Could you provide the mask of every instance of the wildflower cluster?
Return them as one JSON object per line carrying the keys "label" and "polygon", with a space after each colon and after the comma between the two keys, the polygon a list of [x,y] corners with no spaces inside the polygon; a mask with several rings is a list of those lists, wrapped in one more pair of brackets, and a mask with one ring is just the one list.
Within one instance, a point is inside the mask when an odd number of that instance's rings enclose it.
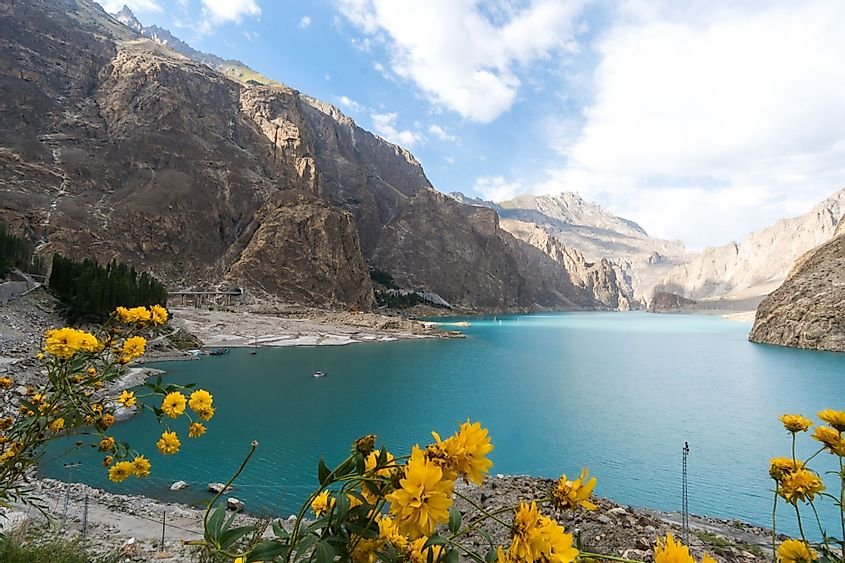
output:
{"label": "wildflower cluster", "polygon": [[[770,459],[769,474],[775,483],[772,534],[772,547],[781,563],[809,563],[820,559],[819,552],[807,541],[800,508],[808,504],[816,520],[823,544],[816,546],[827,560],[839,559],[830,545],[838,541],[830,537],[819,519],[816,504],[823,497],[830,497],[839,507],[841,530],[843,539],[838,540],[841,554],[845,545],[845,473],[845,443],[842,433],[845,428],[845,412],[828,409],[818,412],[818,418],[827,425],[817,425],[810,418],[797,414],[784,414],[779,419],[792,438],[792,457],[778,457]],[[821,476],[809,467],[809,462],[823,452],[836,456],[839,463],[839,497],[826,493],[826,487]],[[776,523],[778,499],[783,499],[794,511],[802,539],[788,539],[777,545]],[[815,425],[811,438],[821,443],[821,447],[805,461],[796,457],[796,440],[799,433],[807,432]]]}
{"label": "wildflower cluster", "polygon": [[[102,462],[110,480],[120,483],[131,476],[143,479],[151,474],[152,462],[115,438],[111,431],[119,409],[136,409],[143,406],[138,398],[159,396],[166,398],[184,388],[162,385],[160,380],[149,387],[149,393],[138,396],[135,391],[125,390],[113,397],[111,389],[125,371],[125,365],[141,356],[145,351],[147,340],[143,334],[167,323],[169,315],[165,307],[154,305],[150,307],[118,308],[108,323],[91,332],[69,327],[47,330],[44,336],[43,350],[36,355],[48,379],[41,387],[27,387],[25,396],[20,399],[17,416],[0,418],[0,504],[11,499],[18,499],[38,504],[38,499],[27,483],[28,470],[37,462],[46,442],[57,434],[70,433],[92,437],[92,446],[104,454]],[[192,392],[190,406],[201,420],[208,420],[213,416],[212,397],[208,392],[200,390]],[[188,432],[191,438],[205,433],[205,426],[191,420]],[[172,440],[159,451],[170,453],[178,452],[178,440],[173,433],[176,443],[175,449]],[[15,384],[11,377],[2,377],[0,387],[8,389]],[[161,409],[149,407],[159,416],[166,406],[163,401]]]}

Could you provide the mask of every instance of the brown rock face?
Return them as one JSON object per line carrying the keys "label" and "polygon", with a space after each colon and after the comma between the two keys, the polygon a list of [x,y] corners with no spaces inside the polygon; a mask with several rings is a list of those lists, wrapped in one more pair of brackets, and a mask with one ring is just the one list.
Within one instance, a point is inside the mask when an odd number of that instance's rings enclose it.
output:
{"label": "brown rock face", "polygon": [[0,4],[0,220],[40,243],[41,250],[106,261],[118,259],[155,274],[174,290],[240,286],[275,298],[332,307],[369,308],[374,303],[366,264],[390,274],[404,287],[435,292],[451,304],[470,309],[627,308],[612,266],[603,261],[588,265],[570,252],[560,259],[501,230],[495,210],[460,203],[435,191],[411,153],[362,130],[337,109],[286,87],[238,84],[200,62],[185,57],[115,21],[90,0],[33,0]]}
{"label": "brown rock face", "polygon": [[373,291],[358,240],[354,220],[351,215],[308,193],[285,191],[276,196],[257,213],[255,218],[256,230],[248,237],[249,241],[226,276],[262,290],[271,296],[291,302],[318,303],[330,306],[352,306],[362,309],[371,309],[374,304]]}
{"label": "brown rock face", "polygon": [[[374,300],[352,217],[303,190],[317,193],[318,176],[312,159],[297,97],[286,88],[273,95],[245,89],[201,64],[189,60],[156,43],[138,37],[108,18],[95,4],[80,2],[20,2],[0,9],[0,117],[1,220],[45,244],[44,249],[105,261],[115,258],[152,272],[174,289],[239,285],[277,297],[309,304],[370,308]],[[286,112],[291,117],[278,128],[265,115]]]}
{"label": "brown rock face", "polygon": [[749,341],[774,344],[794,347],[845,352],[845,221],[840,220],[835,237],[828,242],[807,253],[799,259],[782,285],[759,304]]}

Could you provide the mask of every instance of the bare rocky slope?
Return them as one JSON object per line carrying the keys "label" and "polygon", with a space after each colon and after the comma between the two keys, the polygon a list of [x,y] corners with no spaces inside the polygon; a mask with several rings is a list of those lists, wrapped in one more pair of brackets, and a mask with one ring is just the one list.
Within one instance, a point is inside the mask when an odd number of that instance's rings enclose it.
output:
{"label": "bare rocky slope", "polygon": [[845,352],[845,221],[840,221],[833,239],[800,257],[782,285],[761,302],[757,310],[755,321],[749,339],[755,342],[775,344],[786,346]]}
{"label": "bare rocky slope", "polygon": [[740,298],[766,295],[783,282],[795,261],[806,252],[831,239],[840,219],[845,212],[845,190],[840,190],[815,206],[810,212],[794,218],[780,220],[773,225],[751,233],[740,242],[707,249],[689,261],[670,270],[655,284],[658,290],[672,292],[693,299],[724,297]]}
{"label": "bare rocky slope", "polygon": [[[282,85],[232,80],[207,65],[171,50],[172,41],[145,35],[111,17],[90,0],[35,0],[0,5],[0,218],[16,232],[38,242],[40,252],[60,251],[71,256],[121,260],[153,273],[176,290],[239,286],[272,299],[313,305],[367,309],[375,304],[368,268],[385,271],[404,287],[434,292],[454,306],[467,309],[522,310],[545,308],[616,308],[615,303],[574,282],[565,265],[529,249],[500,227],[497,213],[458,203],[434,190],[412,154],[360,128],[337,109]],[[535,267],[542,267],[547,274],[536,277]]]}

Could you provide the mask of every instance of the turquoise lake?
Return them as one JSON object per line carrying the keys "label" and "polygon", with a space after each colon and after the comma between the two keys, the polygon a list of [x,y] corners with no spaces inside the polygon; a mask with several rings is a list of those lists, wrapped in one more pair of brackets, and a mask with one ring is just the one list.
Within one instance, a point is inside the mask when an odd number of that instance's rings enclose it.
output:
{"label": "turquoise lake", "polygon": [[[394,453],[406,453],[411,444],[429,442],[431,429],[448,436],[467,417],[488,427],[495,447],[492,473],[546,476],[573,475],[586,466],[598,479],[597,494],[624,504],[670,510],[680,510],[682,446],[689,441],[689,502],[691,512],[770,525],[772,485],[767,473],[769,457],[789,455],[791,440],[776,418],[786,411],[812,416],[823,408],[845,409],[845,355],[751,344],[745,339],[751,325],[703,315],[653,315],[642,313],[560,313],[468,319],[467,339],[438,339],[344,346],[261,349],[253,356],[245,349],[196,361],[150,364],[167,371],[166,381],[196,384],[213,392],[217,411],[204,438],[188,440],[183,419],[175,427],[182,437],[182,453],[163,457],[153,446],[161,430],[149,412],[115,427],[115,434],[152,459],[153,475],[145,481],[132,479],[118,485],[108,482],[96,450],[74,447],[74,439],[55,440],[41,469],[46,476],[66,480],[65,462],[81,462],[71,478],[115,492],[140,493],[174,501],[197,502],[211,497],[204,492],[207,482],[228,480],[256,438],[261,445],[232,493],[252,512],[288,516],[316,482],[316,464],[322,454],[330,464],[342,461],[353,439],[372,432]],[[822,519],[831,531],[838,529],[838,519],[830,501],[823,502]],[[834,470],[833,457],[823,453],[812,462],[816,471]],[[815,451],[816,442],[802,434],[797,451],[805,457]],[[795,533],[794,519],[784,511],[778,529]],[[175,494],[167,489],[175,480],[185,480],[192,486]],[[824,476],[829,489],[839,490],[834,476]],[[318,369],[329,374],[320,380],[310,376]]]}

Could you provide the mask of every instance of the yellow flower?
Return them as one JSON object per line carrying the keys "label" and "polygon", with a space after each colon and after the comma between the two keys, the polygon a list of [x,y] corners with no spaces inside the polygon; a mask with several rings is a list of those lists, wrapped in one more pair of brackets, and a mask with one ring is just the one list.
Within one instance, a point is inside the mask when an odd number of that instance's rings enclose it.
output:
{"label": "yellow flower", "polygon": [[839,432],[845,431],[845,412],[831,409],[825,409],[818,413],[819,418],[821,419]]}
{"label": "yellow flower", "polygon": [[782,563],[810,563],[818,559],[818,554],[808,545],[802,541],[794,539],[789,539],[782,542],[778,548],[777,552],[778,560]]}
{"label": "yellow flower", "polygon": [[14,423],[14,418],[12,417],[7,417],[0,419],[0,430],[6,430],[10,428]]}
{"label": "yellow flower", "polygon": [[206,428],[203,424],[196,422],[190,423],[188,434],[189,438],[197,438],[202,436],[206,432]]}
{"label": "yellow flower", "polygon": [[787,430],[792,433],[807,431],[813,423],[809,418],[796,414],[785,414],[778,418]]}
{"label": "yellow flower", "polygon": [[161,405],[161,409],[164,413],[166,415],[171,418],[176,418],[184,413],[187,400],[181,392],[175,391],[167,394],[164,398]]}
{"label": "yellow flower", "polygon": [[117,307],[115,313],[119,321],[128,324],[137,323],[142,324],[150,321],[152,317],[151,312],[144,307],[136,307],[128,309],[124,307]]}
{"label": "yellow flower", "polygon": [[515,515],[512,530],[512,540],[508,552],[508,557],[518,561],[534,561],[540,558],[541,554],[550,552],[550,543],[547,537],[542,533],[543,523],[541,519],[541,515],[535,502],[528,503],[521,501]]}
{"label": "yellow flower", "polygon": [[124,341],[120,350],[120,355],[119,362],[125,364],[145,353],[146,339],[140,336],[134,336],[129,338]]}
{"label": "yellow flower", "polygon": [[158,325],[162,325],[166,323],[168,319],[168,313],[167,309],[158,304],[150,306],[152,320],[153,324]]}
{"label": "yellow flower", "polygon": [[57,329],[51,329],[46,331],[45,351],[49,354],[55,357],[66,360],[78,352],[97,352],[100,348],[100,344],[94,336],[86,332],[68,327]]}
{"label": "yellow flower", "polygon": [[654,563],[696,563],[690,552],[688,547],[679,542],[676,542],[671,532],[668,532],[664,542],[658,539],[656,547],[654,549]]}
{"label": "yellow flower", "polygon": [[107,467],[111,465],[113,462],[113,456],[107,456],[103,459],[102,463],[103,467]]}
{"label": "yellow flower", "polygon": [[130,408],[136,404],[136,400],[135,393],[130,391],[124,390],[121,394],[117,400],[117,402],[125,407]]}
{"label": "yellow flower", "polygon": [[782,480],[787,475],[795,470],[804,468],[804,463],[800,461],[790,458],[780,457],[778,458],[772,458],[770,461],[769,475],[774,479],[778,481]]}
{"label": "yellow flower", "polygon": [[845,440],[842,439],[840,432],[832,428],[824,426],[817,426],[814,431],[812,438],[822,442],[827,450],[831,453],[845,458]]}
{"label": "yellow flower", "polygon": [[133,468],[132,463],[125,461],[121,461],[112,466],[109,470],[108,474],[108,478],[115,483],[119,483],[123,481],[133,473]]}
{"label": "yellow flower", "polygon": [[486,456],[494,447],[490,442],[488,430],[481,427],[480,422],[471,423],[468,419],[454,435],[443,441],[436,432],[431,432],[436,442],[427,448],[427,457],[442,467],[445,471],[447,476],[453,479],[458,474],[479,485],[483,482],[484,473],[488,473],[493,464]]}
{"label": "yellow flower", "polygon": [[203,407],[196,411],[199,418],[204,421],[209,421],[213,416],[216,410],[210,406],[206,406],[208,407]]}
{"label": "yellow flower", "polygon": [[406,551],[409,543],[408,538],[401,534],[395,521],[388,516],[381,516],[377,520],[379,528],[379,537],[393,545],[398,551]]}
{"label": "yellow flower", "polygon": [[[369,454],[365,459],[365,473],[373,473],[377,476],[388,478],[391,473],[391,468],[394,464],[394,457],[390,452],[386,452],[386,456],[384,465],[376,471],[379,453],[374,451]],[[375,504],[380,497],[370,489],[366,484],[361,483],[361,495],[371,504]],[[377,482],[372,484],[376,486]]]}
{"label": "yellow flower", "polygon": [[103,428],[108,428],[115,423],[115,417],[110,413],[106,413],[100,418],[99,423]]}
{"label": "yellow flower", "polygon": [[778,492],[787,501],[794,504],[798,501],[813,500],[815,494],[826,489],[818,475],[811,471],[804,469],[794,471],[785,477],[780,484]]}
{"label": "yellow flower", "polygon": [[356,544],[351,553],[351,560],[357,563],[376,563],[379,559],[377,553],[378,549],[382,546],[383,541],[377,538],[373,539],[366,539],[353,535],[351,539]]}
{"label": "yellow flower", "polygon": [[86,371],[86,372],[89,377],[93,377],[96,376],[97,372],[96,368],[92,367],[88,367]]}
{"label": "yellow flower", "polygon": [[421,537],[409,543],[407,548],[408,554],[408,560],[412,563],[426,563],[429,561],[437,561],[441,558],[443,551],[443,546],[439,545],[431,546],[427,548],[423,549],[429,538],[427,537]]}
{"label": "yellow flower", "polygon": [[315,497],[311,504],[311,508],[317,517],[319,517],[327,513],[335,504],[335,499],[331,497],[329,491],[324,490]]}
{"label": "yellow flower", "polygon": [[134,475],[139,478],[145,478],[150,475],[151,465],[149,460],[142,455],[134,458],[131,463],[133,472]]}
{"label": "yellow flower", "polygon": [[577,480],[568,480],[565,474],[561,476],[557,483],[553,492],[555,503],[560,509],[574,509],[579,505],[588,510],[595,510],[597,507],[589,499],[596,484],[596,477],[590,478],[588,469],[583,468]]}
{"label": "yellow flower", "polygon": [[49,425],[49,429],[54,433],[61,431],[65,426],[65,422],[63,418],[59,417],[52,421]]}
{"label": "yellow flower", "polygon": [[181,443],[176,433],[171,431],[164,431],[161,436],[160,440],[157,441],[156,446],[160,453],[167,455],[177,453],[181,447]]}
{"label": "yellow flower", "polygon": [[544,533],[548,538],[550,548],[548,553],[545,554],[544,560],[559,563],[572,563],[579,557],[579,550],[573,546],[573,538],[571,534],[565,533],[564,528],[548,517],[541,516],[541,525]]}
{"label": "yellow flower", "polygon": [[191,393],[188,404],[191,409],[198,413],[205,408],[210,408],[213,403],[213,397],[207,390],[200,389]]}
{"label": "yellow flower", "polygon": [[13,379],[7,376],[2,376],[4,377],[0,377],[0,387],[7,389],[11,388],[13,384]]}
{"label": "yellow flower", "polygon": [[453,481],[444,478],[442,469],[425,457],[423,450],[415,446],[405,468],[398,488],[386,497],[390,504],[390,510],[395,516],[400,531],[413,539],[431,535],[438,524],[449,520],[448,510],[452,504],[452,493]]}
{"label": "yellow flower", "polygon": [[115,446],[115,439],[109,436],[104,438],[100,440],[98,449],[102,452],[106,452],[113,451]]}

